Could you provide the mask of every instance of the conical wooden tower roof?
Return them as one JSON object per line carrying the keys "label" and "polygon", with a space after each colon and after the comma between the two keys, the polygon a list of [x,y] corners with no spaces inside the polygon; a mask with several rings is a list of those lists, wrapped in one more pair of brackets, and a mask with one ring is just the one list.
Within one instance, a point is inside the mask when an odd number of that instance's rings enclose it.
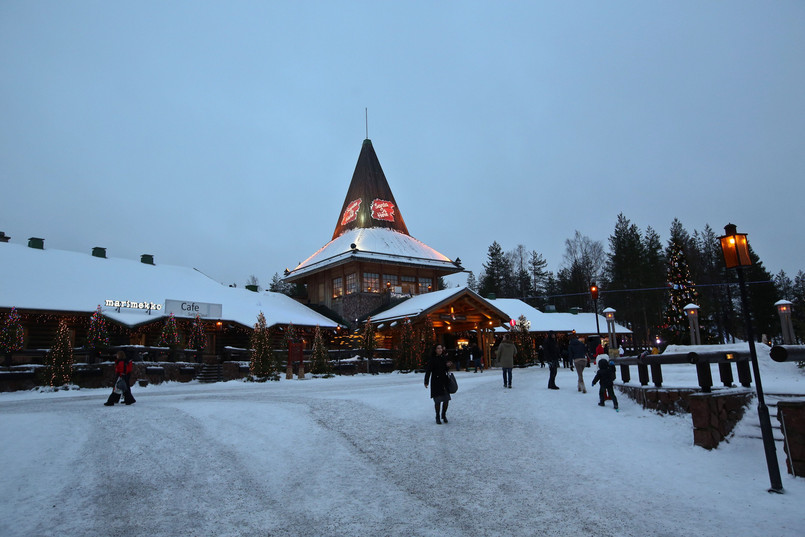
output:
{"label": "conical wooden tower roof", "polygon": [[334,240],[348,230],[359,228],[387,228],[409,235],[406,225],[389,186],[370,139],[365,139],[362,146],[349,188],[332,237]]}

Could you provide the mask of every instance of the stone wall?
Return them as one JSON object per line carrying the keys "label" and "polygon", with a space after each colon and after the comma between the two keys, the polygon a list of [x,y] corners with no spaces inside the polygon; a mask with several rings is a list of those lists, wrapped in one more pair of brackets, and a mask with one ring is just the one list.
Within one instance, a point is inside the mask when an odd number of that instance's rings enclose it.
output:
{"label": "stone wall", "polygon": [[784,449],[787,456],[786,461],[788,473],[798,477],[805,477],[805,400],[800,401],[779,401],[777,405],[777,418],[780,422],[784,437]]}
{"label": "stone wall", "polygon": [[690,412],[689,407],[689,397],[700,390],[693,388],[662,388],[638,386],[632,386],[615,383],[615,386],[619,391],[642,405],[644,409],[654,410],[662,413],[673,414],[680,412],[685,413]]}
{"label": "stone wall", "polygon": [[752,391],[740,389],[733,389],[715,393],[699,393],[691,394],[688,399],[693,422],[694,444],[707,449],[715,449],[730,433],[743,416],[746,408],[753,396]]}

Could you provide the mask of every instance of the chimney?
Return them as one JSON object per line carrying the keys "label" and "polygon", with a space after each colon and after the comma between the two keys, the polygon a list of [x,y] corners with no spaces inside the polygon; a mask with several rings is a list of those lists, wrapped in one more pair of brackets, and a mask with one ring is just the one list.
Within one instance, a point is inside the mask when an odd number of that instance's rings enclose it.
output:
{"label": "chimney", "polygon": [[0,231],[0,243],[8,243],[10,238],[10,237],[6,235],[5,234],[4,232]]}
{"label": "chimney", "polygon": [[92,252],[92,256],[102,258],[106,258],[106,248],[102,247],[93,247]]}
{"label": "chimney", "polygon": [[45,239],[41,238],[32,237],[28,239],[28,247],[30,248],[39,249],[43,250],[44,248],[44,240]]}
{"label": "chimney", "polygon": [[258,292],[258,286],[256,285],[249,284],[245,286],[246,289],[253,292]]}
{"label": "chimney", "polygon": [[154,258],[152,254],[142,254],[141,257],[141,263],[145,264],[154,265]]}

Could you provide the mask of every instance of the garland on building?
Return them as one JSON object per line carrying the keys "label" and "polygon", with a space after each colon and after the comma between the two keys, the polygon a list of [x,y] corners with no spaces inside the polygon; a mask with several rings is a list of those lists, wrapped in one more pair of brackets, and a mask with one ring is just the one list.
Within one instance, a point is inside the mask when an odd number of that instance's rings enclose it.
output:
{"label": "garland on building", "polygon": [[20,320],[20,316],[14,307],[12,307],[0,329],[0,353],[6,356],[6,362],[7,366],[11,366],[11,353],[22,349],[24,344],[24,330]]}
{"label": "garland on building", "polygon": [[199,315],[196,315],[193,320],[190,328],[187,347],[201,352],[206,346],[207,341],[204,324]]}
{"label": "garland on building", "polygon": [[45,359],[46,373],[50,386],[57,387],[70,384],[71,378],[73,359],[73,351],[70,339],[70,333],[67,324],[64,320],[60,320],[57,331],[55,340],[51,349],[47,354]]}
{"label": "garland on building", "polygon": [[311,374],[322,376],[326,378],[334,377],[332,365],[329,358],[329,354],[324,342],[320,327],[317,324],[315,331],[312,354]]}
{"label": "garland on building", "polygon": [[277,363],[275,358],[271,341],[271,330],[268,328],[264,314],[260,312],[250,338],[250,346],[251,350],[250,363],[250,380],[258,382],[264,382],[268,380],[274,380],[278,381],[280,379],[277,368]]}
{"label": "garland on building", "polygon": [[169,347],[172,349],[176,349],[180,347],[181,341],[175,318],[172,312],[166,319],[160,337],[158,344],[160,346]]}
{"label": "garland on building", "polygon": [[291,321],[286,328],[284,335],[283,342],[284,348],[288,349],[291,342],[296,342],[298,337],[294,326]]}
{"label": "garland on building", "polygon": [[673,240],[669,250],[667,273],[667,282],[669,289],[669,301],[664,316],[663,337],[670,344],[683,344],[686,340],[686,335],[689,331],[689,324],[684,309],[685,305],[698,302],[698,293],[695,289],[688,263],[684,251],[679,243]]}
{"label": "garland on building", "polygon": [[101,306],[99,305],[91,317],[87,334],[87,347],[95,350],[104,349],[108,347],[110,343],[106,322],[101,312]]}
{"label": "garland on building", "polygon": [[395,354],[396,364],[396,369],[401,372],[406,373],[416,369],[418,361],[418,348],[414,330],[410,321],[406,316],[399,330],[399,340]]}

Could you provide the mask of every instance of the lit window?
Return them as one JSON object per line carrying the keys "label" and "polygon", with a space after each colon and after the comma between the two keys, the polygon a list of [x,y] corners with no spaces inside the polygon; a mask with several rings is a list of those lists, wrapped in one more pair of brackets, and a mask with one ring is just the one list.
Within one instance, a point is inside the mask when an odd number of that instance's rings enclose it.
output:
{"label": "lit window", "polygon": [[363,275],[363,292],[380,292],[380,275],[377,273],[366,273],[366,271]]}
{"label": "lit window", "polygon": [[333,292],[333,299],[338,297],[343,296],[344,291],[343,284],[343,277],[337,277],[332,280]]}
{"label": "lit window", "polygon": [[412,276],[402,276],[401,278],[402,294],[417,294],[416,283],[416,278]]}
{"label": "lit window", "polygon": [[357,273],[352,273],[347,275],[346,276],[346,290],[345,294],[347,295],[352,294],[358,291]]}
{"label": "lit window", "polygon": [[419,278],[419,293],[422,294],[432,291],[432,278]]}
{"label": "lit window", "polygon": [[397,275],[384,274],[382,278],[382,285],[392,290],[399,285]]}

